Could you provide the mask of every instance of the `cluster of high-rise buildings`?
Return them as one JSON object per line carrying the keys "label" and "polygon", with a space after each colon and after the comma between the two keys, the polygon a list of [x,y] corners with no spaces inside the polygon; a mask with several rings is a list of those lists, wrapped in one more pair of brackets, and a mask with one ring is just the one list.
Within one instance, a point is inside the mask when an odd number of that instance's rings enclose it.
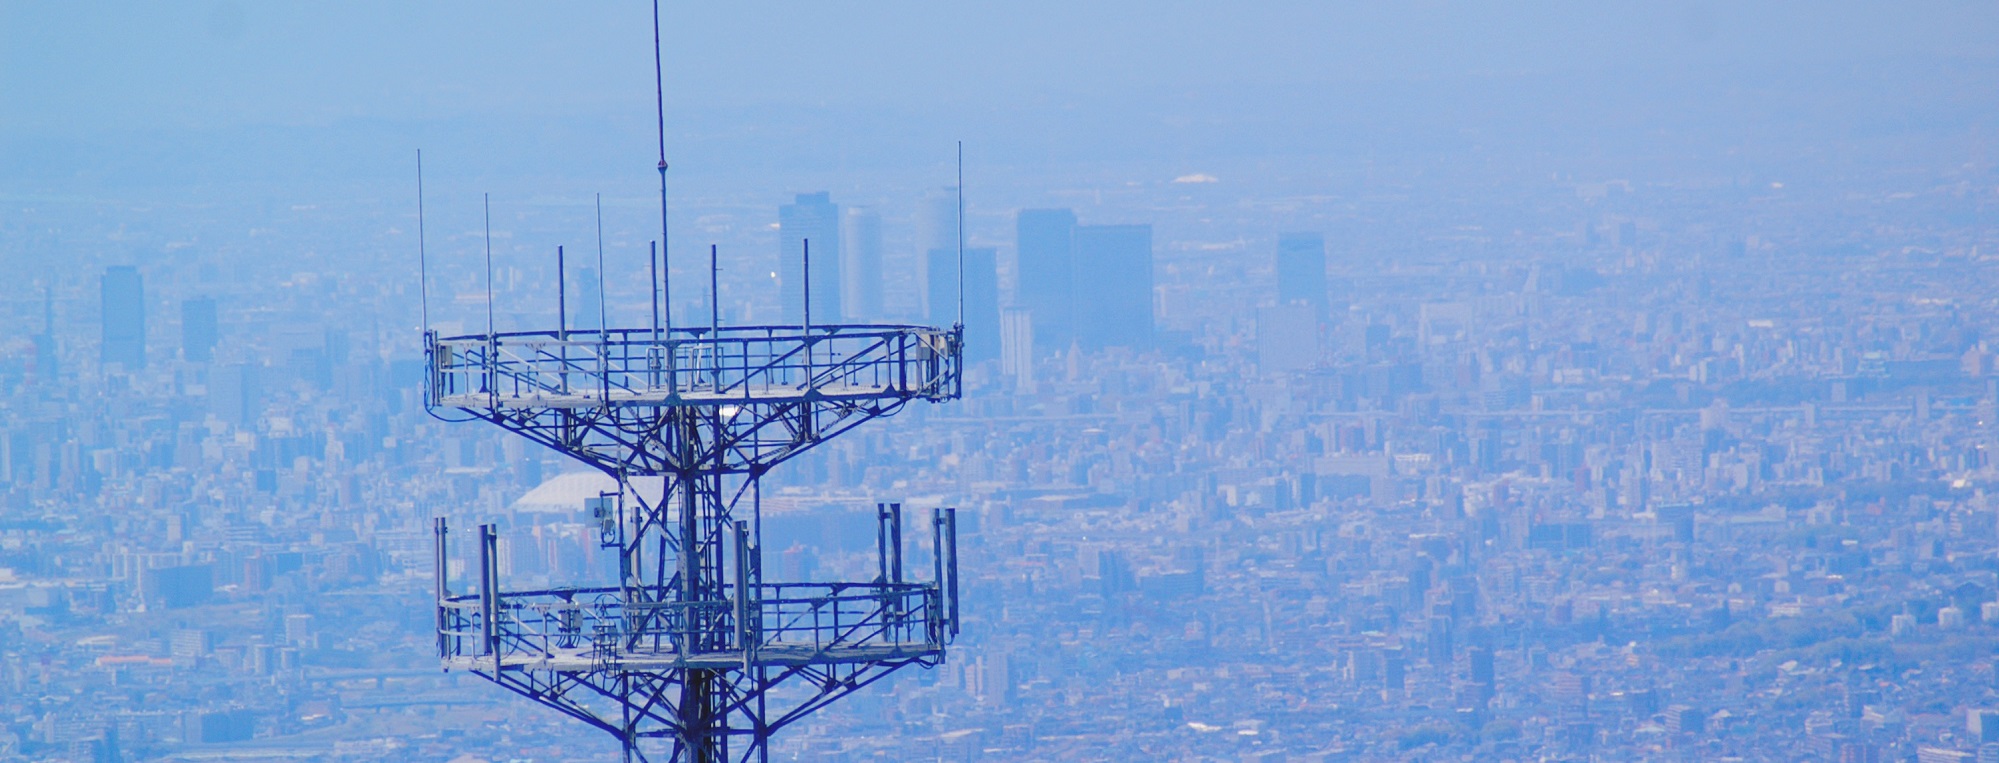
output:
{"label": "cluster of high-rise buildings", "polygon": [[[1155,301],[1152,228],[1145,224],[1082,225],[1072,209],[1026,209],[1018,211],[1012,297],[1003,303],[997,247],[965,245],[960,239],[959,202],[950,188],[925,195],[917,223],[915,264],[920,270],[920,317],[927,325],[948,326],[962,322],[967,332],[967,359],[974,362],[995,359],[1006,353],[1029,358],[1037,346],[1046,349],[1123,347],[1143,350],[1153,345]],[[884,255],[880,212],[863,207],[841,209],[826,192],[802,194],[779,210],[780,301],[784,323],[871,322],[891,317],[884,305]]]}
{"label": "cluster of high-rise buildings", "polygon": [[[967,398],[855,431],[771,472],[763,491],[765,568],[773,579],[866,578],[874,568],[873,502],[961,507],[966,631],[943,667],[900,674],[779,735],[778,760],[891,760],[1975,760],[1999,758],[1999,675],[1989,643],[1999,631],[1999,401],[1989,232],[1956,216],[1906,217],[1907,204],[1964,205],[1952,169],[1923,184],[1896,173],[1825,196],[1759,184],[1518,183],[1490,191],[1532,207],[1497,216],[1494,199],[1397,186],[1323,189],[1156,183],[1063,210],[1026,191],[1017,205],[967,209],[962,306],[968,341]],[[615,754],[606,736],[436,665],[428,520],[500,524],[499,564],[523,585],[598,581],[609,567],[585,508],[605,481],[489,427],[441,423],[422,411],[418,304],[440,330],[484,324],[488,288],[499,328],[627,324],[646,313],[645,234],[612,229],[607,259],[530,250],[577,227],[572,209],[502,215],[492,282],[467,256],[477,235],[433,239],[432,288],[418,290],[404,211],[355,205],[229,214],[190,204],[175,223],[107,229],[105,219],[153,220],[161,209],[41,200],[0,218],[5,256],[31,274],[5,292],[21,339],[0,346],[0,760],[592,760]],[[948,190],[923,194],[915,209],[839,207],[827,193],[689,211],[754,253],[727,257],[711,292],[705,258],[675,251],[681,310],[731,320],[805,322],[808,240],[812,323],[958,320],[958,198]]]}

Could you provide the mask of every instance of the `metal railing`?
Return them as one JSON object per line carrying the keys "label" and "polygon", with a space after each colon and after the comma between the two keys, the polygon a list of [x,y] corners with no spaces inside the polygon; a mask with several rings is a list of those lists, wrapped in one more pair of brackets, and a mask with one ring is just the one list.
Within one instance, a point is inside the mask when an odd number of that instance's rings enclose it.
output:
{"label": "metal railing", "polygon": [[875,397],[942,399],[956,397],[961,336],[957,330],[898,325],[837,325],[806,328],[777,326],[657,331],[646,329],[506,333],[449,337],[426,336],[429,363],[428,398],[432,406],[470,408],[597,406],[606,405],[709,405]]}
{"label": "metal railing", "polygon": [[480,594],[452,595],[439,603],[439,645],[442,658],[498,658],[502,665],[510,659],[576,659],[595,667],[630,659],[680,659],[722,656],[751,665],[765,658],[793,662],[839,662],[878,659],[883,650],[908,657],[942,652],[948,636],[943,589],[934,583],[780,583],[752,585],[750,600],[738,603],[730,586],[722,600],[687,602],[626,601],[624,589],[612,587],[501,592],[490,601]]}

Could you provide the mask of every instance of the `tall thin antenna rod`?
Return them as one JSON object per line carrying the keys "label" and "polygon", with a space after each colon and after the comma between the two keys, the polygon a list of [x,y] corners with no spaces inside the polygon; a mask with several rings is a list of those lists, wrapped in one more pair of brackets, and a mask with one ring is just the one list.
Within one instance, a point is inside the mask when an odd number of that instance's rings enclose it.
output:
{"label": "tall thin antenna rod", "polygon": [[568,392],[568,345],[569,333],[567,325],[566,288],[566,265],[565,246],[558,245],[558,338],[563,344],[558,347],[562,371],[560,375],[561,387],[564,392]]}
{"label": "tall thin antenna rod", "polygon": [[417,188],[419,219],[420,298],[423,331],[427,337],[429,333],[427,286],[427,253],[425,245],[424,198],[422,172],[421,149],[417,149]]}
{"label": "tall thin antenna rod", "polygon": [[490,194],[482,194],[482,201],[484,212],[484,233],[486,284],[487,334],[490,340],[494,332],[493,305],[493,274],[490,233]]}
{"label": "tall thin antenna rod", "polygon": [[811,325],[811,290],[810,267],[810,252],[809,237],[801,240],[803,245],[802,273],[803,291],[803,325],[804,333],[809,337]]}
{"label": "tall thin antenna rod", "polygon": [[601,198],[601,192],[596,197],[597,253],[597,274],[599,282],[599,323],[600,337],[608,337],[608,322],[607,299],[605,291],[605,274]]}
{"label": "tall thin antenna rod", "polygon": [[659,1],[653,0],[653,19],[655,50],[656,106],[658,130],[661,229],[660,250],[663,265],[660,274],[665,307],[663,314],[666,327],[671,330],[670,249],[668,231],[666,174],[668,169],[664,138],[663,77],[661,49]]}
{"label": "tall thin antenna rod", "polygon": [[963,142],[958,140],[957,147],[957,312],[956,326],[963,327],[965,302],[964,288],[965,264],[964,258],[965,238],[964,225],[965,211],[963,171]]}
{"label": "tall thin antenna rod", "polygon": [[[710,278],[711,336],[717,340],[715,346],[719,348],[719,320],[718,247],[711,243],[710,260]],[[721,356],[719,352],[710,352],[715,385],[720,385]],[[760,534],[760,518],[757,525]]]}
{"label": "tall thin antenna rod", "polygon": [[656,242],[649,242],[649,257],[651,265],[652,309],[652,321],[653,339],[657,341],[660,328],[660,302],[658,246]]}

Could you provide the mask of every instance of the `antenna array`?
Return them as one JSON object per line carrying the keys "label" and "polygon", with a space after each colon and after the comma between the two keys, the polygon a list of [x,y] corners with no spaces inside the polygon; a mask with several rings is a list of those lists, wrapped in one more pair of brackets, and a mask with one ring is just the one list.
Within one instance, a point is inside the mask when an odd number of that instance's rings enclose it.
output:
{"label": "antenna array", "polygon": [[616,584],[509,591],[501,577],[497,524],[476,529],[476,582],[460,593],[450,586],[450,529],[442,517],[435,524],[437,650],[446,670],[465,670],[616,736],[629,761],[766,761],[775,732],[905,666],[937,666],[959,629],[955,508],[937,509],[929,516],[932,580],[917,582],[905,575],[902,505],[878,506],[878,575],[870,581],[772,583],[763,572],[760,482],[773,468],[869,420],[893,414],[912,402],[944,403],[962,396],[963,252],[962,144],[959,150],[959,318],[950,328],[889,324],[811,323],[809,241],[804,249],[808,312],[799,326],[725,326],[720,317],[717,248],[710,246],[709,325],[675,328],[672,321],[659,8],[653,3],[661,210],[659,239],[650,249],[652,321],[644,328],[611,328],[605,303],[601,196],[597,197],[598,319],[595,329],[568,325],[565,251],[558,246],[558,321],[553,331],[495,331],[489,197],[485,199],[486,332],[445,338],[429,326],[419,153],[419,251],[426,359],[426,409],[444,420],[482,419],[608,474],[617,488],[588,503],[597,544],[616,559]]}

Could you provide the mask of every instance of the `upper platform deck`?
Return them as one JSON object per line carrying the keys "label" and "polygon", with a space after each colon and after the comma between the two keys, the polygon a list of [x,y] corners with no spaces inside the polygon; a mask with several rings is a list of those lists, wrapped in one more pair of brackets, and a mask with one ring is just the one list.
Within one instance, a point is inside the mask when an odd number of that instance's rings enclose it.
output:
{"label": "upper platform deck", "polygon": [[873,325],[763,326],[663,330],[629,329],[553,332],[521,332],[448,337],[427,336],[430,405],[479,411],[572,409],[618,407],[726,407],[829,401],[951,399],[960,393],[961,331],[920,326]]}

